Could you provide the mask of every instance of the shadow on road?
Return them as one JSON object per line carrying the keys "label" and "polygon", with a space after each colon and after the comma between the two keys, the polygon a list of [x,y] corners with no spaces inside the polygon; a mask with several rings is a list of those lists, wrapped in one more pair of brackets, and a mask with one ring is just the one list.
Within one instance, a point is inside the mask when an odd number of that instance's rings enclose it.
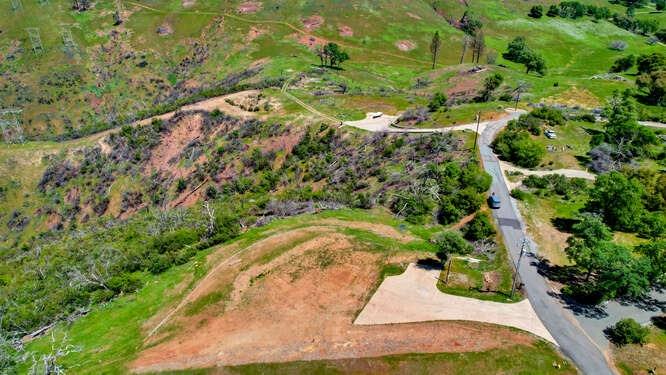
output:
{"label": "shadow on road", "polygon": [[658,312],[662,312],[666,311],[666,301],[659,300],[649,295],[633,298],[623,298],[616,301],[623,306],[632,306],[641,310],[648,311]]}
{"label": "shadow on road", "polygon": [[[576,267],[568,266],[553,265],[546,258],[535,256],[531,262],[531,265],[536,267],[539,274],[550,280],[563,284],[574,285],[584,281],[584,276]],[[547,294],[561,302],[565,309],[570,310],[574,315],[583,316],[588,318],[601,319],[608,316],[604,306],[591,303],[584,303],[577,300],[560,292],[551,291]]]}

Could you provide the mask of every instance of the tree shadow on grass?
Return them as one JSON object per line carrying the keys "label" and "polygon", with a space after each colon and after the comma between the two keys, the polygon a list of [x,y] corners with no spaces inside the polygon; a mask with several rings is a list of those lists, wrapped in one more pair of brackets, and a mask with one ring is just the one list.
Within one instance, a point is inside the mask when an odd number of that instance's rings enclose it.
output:
{"label": "tree shadow on grass", "polygon": [[442,263],[438,260],[433,258],[426,258],[424,259],[420,259],[416,262],[416,266],[419,268],[423,269],[430,270],[436,269],[441,270],[443,267]]}
{"label": "tree shadow on grass", "polygon": [[658,316],[651,317],[651,321],[654,326],[662,330],[666,331],[666,315],[662,315]]}
{"label": "tree shadow on grass", "polygon": [[555,217],[551,219],[551,222],[553,226],[557,229],[562,232],[569,233],[571,233],[573,225],[574,225],[579,222],[580,222],[580,220],[572,218]]}

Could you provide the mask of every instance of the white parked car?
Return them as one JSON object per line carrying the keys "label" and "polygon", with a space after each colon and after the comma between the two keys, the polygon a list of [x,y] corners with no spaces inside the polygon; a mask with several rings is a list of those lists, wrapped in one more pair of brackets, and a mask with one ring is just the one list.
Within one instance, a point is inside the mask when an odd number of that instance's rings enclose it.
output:
{"label": "white parked car", "polygon": [[554,131],[550,130],[546,130],[544,133],[545,136],[550,139],[556,139],[557,137],[556,133]]}

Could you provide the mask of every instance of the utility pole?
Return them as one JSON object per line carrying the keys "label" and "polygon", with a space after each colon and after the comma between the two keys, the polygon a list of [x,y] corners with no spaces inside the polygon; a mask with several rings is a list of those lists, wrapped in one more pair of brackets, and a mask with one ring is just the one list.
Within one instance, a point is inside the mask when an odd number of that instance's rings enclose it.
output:
{"label": "utility pole", "polygon": [[451,256],[449,260],[448,265],[447,272],[445,278],[445,284],[448,285],[448,281],[451,268],[453,259],[453,256]]}
{"label": "utility pole", "polygon": [[529,244],[526,237],[524,237],[521,246],[521,248],[518,260],[515,267],[515,271],[514,276],[512,282],[512,286],[510,296],[512,299],[515,292],[516,286],[516,282],[519,272],[520,265],[522,257],[526,250],[527,249],[529,248]]}
{"label": "utility pole", "polygon": [[518,107],[517,106],[522,92],[525,91],[528,86],[529,85],[525,82],[519,82],[518,86],[516,88],[513,92],[517,95],[515,95],[515,101],[514,108],[517,112]]}
{"label": "utility pole", "polygon": [[475,153],[477,146],[477,142],[479,133],[480,119],[480,112],[477,112],[476,117],[477,122],[476,127],[475,137],[474,142],[473,152]]}

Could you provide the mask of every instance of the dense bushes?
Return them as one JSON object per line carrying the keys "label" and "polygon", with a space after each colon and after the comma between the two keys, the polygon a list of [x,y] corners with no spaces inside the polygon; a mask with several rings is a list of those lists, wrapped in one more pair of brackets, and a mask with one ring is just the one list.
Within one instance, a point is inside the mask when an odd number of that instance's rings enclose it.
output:
{"label": "dense bushes", "polygon": [[515,131],[507,129],[501,132],[493,142],[492,146],[495,152],[503,159],[512,162],[521,167],[532,168],[539,165],[546,152],[543,146],[532,140],[526,131]]}
{"label": "dense bushes", "polygon": [[522,182],[525,187],[535,189],[540,192],[543,192],[543,195],[557,194],[565,197],[569,197],[574,194],[586,192],[587,188],[587,183],[584,179],[578,178],[568,178],[563,175],[557,174],[548,174],[550,175],[541,176],[531,175],[526,177]]}
{"label": "dense bushes", "polygon": [[545,149],[543,146],[531,139],[530,134],[536,136],[541,135],[544,126],[554,126],[563,125],[566,121],[561,111],[557,109],[549,107],[541,107],[534,110],[528,114],[522,115],[517,119],[509,122],[506,130],[502,131],[495,140],[492,145],[496,153],[502,158],[523,167],[530,168],[538,166],[545,155]]}
{"label": "dense bushes", "polygon": [[[454,162],[450,162],[439,165],[429,164],[421,177],[426,188],[418,190],[422,196],[427,197],[434,191],[438,191],[436,197],[429,196],[431,207],[439,201],[437,219],[441,224],[447,224],[458,221],[463,216],[473,213],[479,209],[484,199],[483,193],[489,189],[491,182],[491,177],[481,169],[477,162],[472,161],[464,165]],[[401,207],[393,204],[393,212]]]}
{"label": "dense bushes", "polygon": [[473,250],[473,246],[462,237],[458,232],[450,231],[446,231],[437,234],[433,237],[433,241],[437,247],[437,257],[443,260],[447,259],[450,254],[460,254],[462,255],[471,253]]}
{"label": "dense bushes", "polygon": [[616,344],[622,346],[628,344],[645,344],[647,341],[647,337],[649,333],[649,329],[640,325],[640,324],[633,319],[627,318],[619,321],[613,326],[609,327],[606,332],[610,340]]}
{"label": "dense bushes", "polygon": [[494,228],[487,213],[481,212],[476,215],[470,222],[466,224],[463,230],[464,237],[468,240],[475,241],[488,238],[492,236],[496,233]]}

